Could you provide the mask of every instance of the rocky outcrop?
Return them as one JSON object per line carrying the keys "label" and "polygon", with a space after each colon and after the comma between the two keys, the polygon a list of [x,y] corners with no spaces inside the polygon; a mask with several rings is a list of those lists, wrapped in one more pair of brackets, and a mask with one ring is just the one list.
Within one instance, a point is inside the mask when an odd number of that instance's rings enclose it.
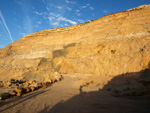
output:
{"label": "rocky outcrop", "polygon": [[55,75],[55,78],[52,78],[52,81],[43,82],[39,82],[35,80],[31,81],[33,80],[28,81],[30,80],[20,80],[12,79],[8,81],[6,81],[0,82],[1,83],[0,86],[1,84],[0,91],[0,100],[6,99],[13,96],[22,96],[20,95],[25,94],[39,89],[40,88],[46,88],[50,86],[51,86],[52,83],[59,81],[63,79],[62,76],[58,76],[57,74],[57,78]]}
{"label": "rocky outcrop", "polygon": [[134,9],[108,15],[98,19],[90,22],[69,27],[53,29],[48,29],[24,36],[24,37],[2,49],[0,49],[0,81],[8,80],[13,78],[31,80],[35,80],[39,82],[48,81],[53,81],[57,80],[57,76],[61,76],[58,74],[81,74],[86,75],[90,74],[94,76],[95,75],[102,79],[103,78],[108,77],[108,81],[115,76],[126,73],[134,72],[138,72],[147,68],[150,61],[150,5],[144,5]]}

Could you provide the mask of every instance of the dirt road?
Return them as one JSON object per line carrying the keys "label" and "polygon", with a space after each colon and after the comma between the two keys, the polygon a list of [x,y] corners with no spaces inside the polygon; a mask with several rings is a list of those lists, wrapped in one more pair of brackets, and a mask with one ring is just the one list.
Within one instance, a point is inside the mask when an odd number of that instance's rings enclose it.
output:
{"label": "dirt road", "polygon": [[[64,75],[64,79],[63,80],[52,85],[52,86],[45,89],[41,89],[25,95],[21,97],[14,98],[2,101],[0,101],[0,112],[3,113],[150,113],[150,109],[149,104],[150,106],[150,100],[145,99],[140,97],[136,98],[121,98],[115,97],[110,95],[109,91],[102,90],[98,91],[98,89],[94,91],[90,91],[90,89],[89,88],[89,92],[84,92],[84,88],[82,89],[79,84],[78,82],[79,82],[77,77],[73,75]],[[86,91],[88,90],[87,88]]]}

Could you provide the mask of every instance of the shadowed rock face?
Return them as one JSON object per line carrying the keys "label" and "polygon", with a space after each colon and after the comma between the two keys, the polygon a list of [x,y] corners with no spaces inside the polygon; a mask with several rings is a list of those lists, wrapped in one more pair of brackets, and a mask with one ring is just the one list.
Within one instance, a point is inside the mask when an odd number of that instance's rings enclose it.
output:
{"label": "shadowed rock face", "polygon": [[111,14],[90,22],[73,26],[63,28],[49,29],[41,31],[27,35],[15,42],[0,50],[0,80],[5,80],[13,78],[21,79],[28,78],[24,76],[32,75],[35,79],[43,81],[47,81],[53,77],[55,72],[58,72],[64,74],[74,74],[74,73],[99,75],[100,78],[106,77],[109,75],[115,76],[120,74],[132,72],[137,72],[143,70],[148,67],[150,60],[150,6],[148,5],[143,6],[122,12]]}

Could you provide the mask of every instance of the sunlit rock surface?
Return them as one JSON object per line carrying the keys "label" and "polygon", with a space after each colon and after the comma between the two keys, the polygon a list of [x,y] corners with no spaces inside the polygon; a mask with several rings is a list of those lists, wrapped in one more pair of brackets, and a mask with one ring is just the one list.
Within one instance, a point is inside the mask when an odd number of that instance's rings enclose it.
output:
{"label": "sunlit rock surface", "polygon": [[109,80],[113,77],[121,74],[138,72],[147,68],[150,61],[150,5],[144,5],[129,10],[117,13],[111,14],[90,22],[86,23],[63,28],[49,29],[37,32],[27,35],[15,42],[0,50],[0,80],[2,81],[7,80],[13,78],[21,79],[26,78],[35,79],[38,81],[49,81],[54,77],[56,72],[63,74],[74,74],[93,75],[93,77],[102,79]]}

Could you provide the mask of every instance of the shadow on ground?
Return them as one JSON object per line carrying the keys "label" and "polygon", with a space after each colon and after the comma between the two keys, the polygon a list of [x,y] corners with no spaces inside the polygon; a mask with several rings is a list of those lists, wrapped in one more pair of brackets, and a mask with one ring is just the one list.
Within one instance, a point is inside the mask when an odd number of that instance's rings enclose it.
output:
{"label": "shadow on ground", "polygon": [[83,92],[82,88],[84,88],[82,86],[79,88],[80,94],[73,97],[67,101],[63,102],[63,101],[54,106],[55,107],[50,108],[50,106],[45,108],[44,110],[40,111],[40,113],[150,113],[150,70],[148,69],[142,71],[134,73],[128,73],[116,76],[110,81],[104,87],[98,91],[90,92]]}
{"label": "shadow on ground", "polygon": [[[19,112],[26,113],[26,111],[30,111],[31,110],[27,110],[29,106],[34,108],[32,112],[37,113],[150,113],[150,106],[149,108],[150,102],[150,69],[145,69],[145,70],[138,72],[128,73],[116,76],[112,79],[106,84],[105,84],[103,88],[96,91],[93,91],[85,92],[86,87],[87,88],[91,88],[91,89],[96,87],[98,89],[97,85],[90,87],[90,85],[88,86],[81,86],[76,90],[80,92],[80,93],[66,101],[63,99],[69,95],[67,92],[62,94],[66,94],[61,96],[61,91],[49,88],[42,90],[42,89],[28,94],[21,97],[19,97],[12,99],[8,99],[8,101],[4,101],[0,102],[1,113],[2,112],[7,113],[8,111],[11,112]],[[64,81],[62,81],[61,83],[52,88],[56,88],[59,86],[58,90],[59,89],[64,86],[63,85]],[[60,98],[62,97],[61,101],[57,101],[60,103],[55,104],[56,100],[60,94]],[[36,103],[37,107],[34,107],[29,103],[27,103],[31,101]],[[71,85],[72,81],[70,83],[66,85]],[[39,99],[43,99],[43,101],[41,100]],[[67,91],[68,89],[64,90]],[[57,96],[54,95],[56,95],[57,92]],[[53,94],[51,95],[48,94]]]}
{"label": "shadow on ground", "polygon": [[32,92],[29,94],[25,95],[21,97],[15,97],[11,99],[10,98],[7,102],[7,100],[2,102],[0,102],[0,107],[1,107],[8,104],[14,103],[16,104],[13,104],[10,106],[4,109],[0,110],[0,112],[2,112],[6,110],[10,109],[19,104],[25,101],[35,97],[41,94],[42,94],[47,91],[51,89],[47,89],[47,90],[42,91],[44,90]]}

